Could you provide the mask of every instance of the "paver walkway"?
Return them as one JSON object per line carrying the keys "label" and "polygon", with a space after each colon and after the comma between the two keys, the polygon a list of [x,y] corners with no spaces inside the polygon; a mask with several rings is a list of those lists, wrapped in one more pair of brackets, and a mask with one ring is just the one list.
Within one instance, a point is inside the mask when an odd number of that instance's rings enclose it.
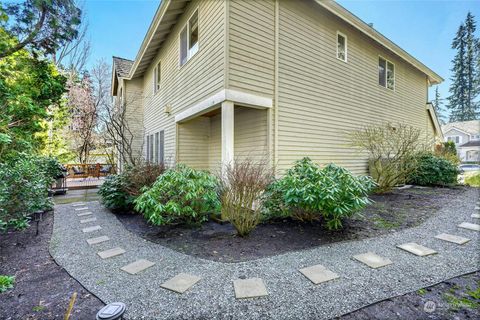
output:
{"label": "paver walkway", "polygon": [[[208,318],[229,319],[318,319],[338,316],[375,302],[422,288],[462,274],[480,270],[480,232],[457,227],[463,222],[474,223],[475,219],[471,217],[479,195],[477,190],[470,189],[443,208],[432,218],[420,226],[376,238],[338,243],[262,259],[237,263],[223,263],[195,258],[147,241],[127,231],[114,215],[95,202],[85,204],[97,219],[93,224],[101,226],[101,230],[90,233],[81,232],[87,225],[81,223],[73,205],[56,206],[54,231],[51,243],[51,252],[57,262],[89,290],[105,302],[122,301],[128,304],[127,319],[195,319]],[[438,252],[428,256],[417,256],[396,247],[408,243],[414,243]],[[352,258],[369,252],[374,253],[373,260],[386,264],[380,268],[374,269]],[[118,247],[122,248],[125,253],[103,260],[97,253]],[[461,245],[435,237],[442,234],[452,235],[472,240]],[[132,275],[120,268],[136,271],[138,259],[150,262],[149,266]],[[98,242],[92,239],[108,236],[107,241]],[[262,296],[257,298],[235,299],[239,297]],[[315,281],[325,276],[330,281]],[[96,245],[87,243],[88,238]]]}

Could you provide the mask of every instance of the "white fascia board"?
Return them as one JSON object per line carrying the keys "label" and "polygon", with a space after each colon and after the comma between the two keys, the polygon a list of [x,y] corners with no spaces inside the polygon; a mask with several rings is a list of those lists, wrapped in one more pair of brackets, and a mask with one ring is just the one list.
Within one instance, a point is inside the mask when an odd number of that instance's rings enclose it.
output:
{"label": "white fascia board", "polygon": [[225,89],[198,103],[175,116],[175,123],[183,122],[202,115],[220,107],[220,104],[225,101],[230,101],[238,105],[254,108],[263,109],[271,108],[273,103],[272,99],[234,90]]}

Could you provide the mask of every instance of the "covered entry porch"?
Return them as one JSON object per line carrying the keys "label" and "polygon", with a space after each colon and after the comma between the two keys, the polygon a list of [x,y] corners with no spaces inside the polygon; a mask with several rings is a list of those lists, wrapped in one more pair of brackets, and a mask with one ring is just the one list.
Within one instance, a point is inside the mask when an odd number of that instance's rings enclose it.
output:
{"label": "covered entry porch", "polygon": [[272,103],[271,99],[266,98],[231,90],[224,90],[179,114],[175,118],[177,125],[177,161],[188,165],[194,168],[218,172],[222,167],[221,163],[231,163],[235,160],[246,158],[264,160],[268,157],[270,142],[269,138],[271,110]]}

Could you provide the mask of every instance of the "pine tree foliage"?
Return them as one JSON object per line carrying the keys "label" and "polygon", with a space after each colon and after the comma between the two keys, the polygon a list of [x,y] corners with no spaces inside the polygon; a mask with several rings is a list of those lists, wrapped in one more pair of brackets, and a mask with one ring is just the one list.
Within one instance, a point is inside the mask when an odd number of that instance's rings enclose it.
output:
{"label": "pine tree foliage", "polygon": [[452,43],[452,48],[458,50],[452,61],[453,65],[452,69],[453,75],[451,79],[452,83],[450,87],[450,95],[448,98],[450,113],[450,122],[474,120],[480,116],[480,105],[478,98],[480,91],[480,61],[480,42],[475,33],[476,27],[474,16],[469,12],[464,23],[461,24]]}

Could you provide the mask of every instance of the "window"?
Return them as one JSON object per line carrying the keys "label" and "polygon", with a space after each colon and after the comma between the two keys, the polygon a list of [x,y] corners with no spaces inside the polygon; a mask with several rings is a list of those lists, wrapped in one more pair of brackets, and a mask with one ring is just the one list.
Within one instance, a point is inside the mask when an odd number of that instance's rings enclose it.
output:
{"label": "window", "polygon": [[378,71],[379,77],[379,85],[380,85],[389,89],[394,90],[395,86],[395,75],[394,64],[391,62],[381,57],[379,57]]}
{"label": "window", "polygon": [[472,140],[480,140],[480,135],[473,135],[472,138]]}
{"label": "window", "polygon": [[460,143],[461,141],[461,137],[459,136],[449,136],[448,138],[447,136],[447,141],[452,141],[456,144]]}
{"label": "window", "polygon": [[146,160],[148,161],[150,157],[150,135],[147,135],[146,140]]}
{"label": "window", "polygon": [[150,136],[150,140],[149,138],[150,142],[149,140],[150,144],[150,147],[149,162],[152,163],[154,159],[154,141],[153,137],[154,138],[153,134],[151,135]]}
{"label": "window", "polygon": [[153,81],[154,83],[154,93],[156,93],[158,92],[160,88],[161,78],[161,63],[159,62],[154,69]]}
{"label": "window", "polygon": [[158,157],[158,162],[156,163],[164,163],[165,159],[164,154],[164,132],[163,130],[159,132],[159,142],[157,151]]}
{"label": "window", "polygon": [[180,66],[184,65],[188,60],[198,52],[199,39],[198,16],[198,11],[194,11],[196,12],[191,16],[186,25],[183,29],[180,34]]}
{"label": "window", "polygon": [[339,32],[337,32],[337,58],[341,60],[346,62],[347,60],[347,37]]}

